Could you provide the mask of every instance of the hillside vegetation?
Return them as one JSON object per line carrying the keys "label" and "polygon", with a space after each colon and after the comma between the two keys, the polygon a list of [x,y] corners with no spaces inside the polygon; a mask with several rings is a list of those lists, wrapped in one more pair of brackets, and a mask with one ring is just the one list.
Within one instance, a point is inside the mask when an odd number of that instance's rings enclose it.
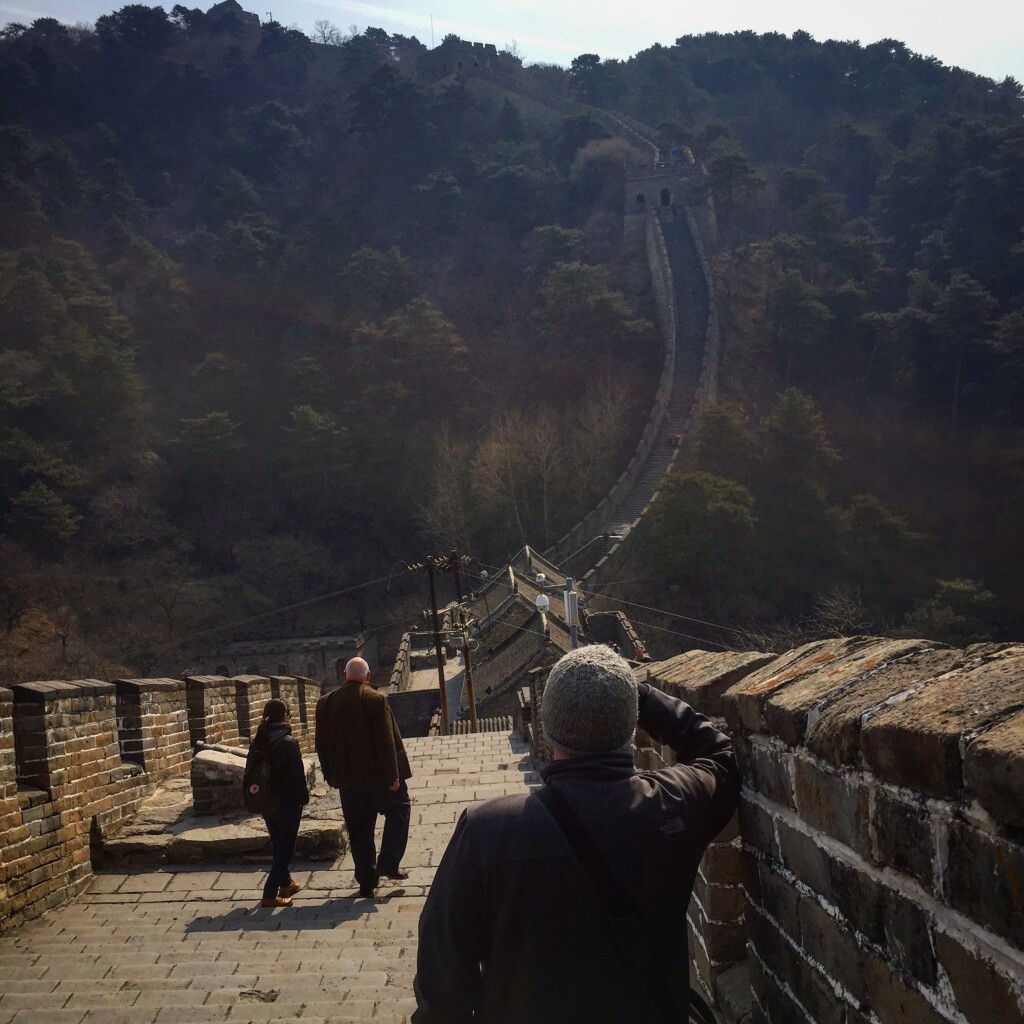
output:
{"label": "hillside vegetation", "polygon": [[[127,6],[84,28],[45,19],[3,30],[0,53],[0,678],[175,669],[183,637],[385,575],[393,562],[452,545],[494,562],[525,541],[543,549],[599,499],[629,456],[661,366],[650,295],[621,245],[624,163],[643,159],[586,113],[553,116],[507,92],[418,75],[423,45],[376,29],[348,37],[321,25],[318,44],[295,30],[191,10]],[[867,47],[752,34],[688,37],[617,63],[584,53],[566,70],[501,55],[501,71],[555,97],[621,109],[654,126],[664,146],[689,144],[707,167],[723,244],[717,260],[726,333],[725,405],[704,427],[698,476],[674,484],[645,538],[661,603],[755,630],[799,626],[828,600],[876,629],[934,621],[973,638],[1020,631],[1020,503],[1024,169],[1020,88],[945,68],[892,41]],[[375,625],[398,614],[381,586],[260,620],[248,628],[276,632]]]}

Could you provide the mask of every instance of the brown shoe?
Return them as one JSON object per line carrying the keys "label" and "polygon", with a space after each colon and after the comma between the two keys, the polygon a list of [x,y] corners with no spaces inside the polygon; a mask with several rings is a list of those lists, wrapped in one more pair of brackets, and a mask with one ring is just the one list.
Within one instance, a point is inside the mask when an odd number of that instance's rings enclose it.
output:
{"label": "brown shoe", "polygon": [[287,885],[280,888],[278,894],[279,897],[284,898],[289,898],[302,889],[302,886],[293,881]]}
{"label": "brown shoe", "polygon": [[265,908],[273,908],[288,907],[292,906],[292,899],[288,897],[278,896],[274,897],[261,899],[261,906]]}

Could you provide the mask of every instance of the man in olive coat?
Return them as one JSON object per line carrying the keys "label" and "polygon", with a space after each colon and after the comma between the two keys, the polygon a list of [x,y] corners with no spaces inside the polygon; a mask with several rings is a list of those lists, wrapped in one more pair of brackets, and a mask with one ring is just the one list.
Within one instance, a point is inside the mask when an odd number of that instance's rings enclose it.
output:
{"label": "man in olive coat", "polygon": [[[384,694],[370,684],[370,668],[363,658],[353,658],[346,665],[342,685],[319,699],[316,708],[316,750],[326,782],[339,790],[342,812],[347,826],[360,896],[372,897],[381,876],[399,880],[409,877],[400,865],[408,840],[411,806],[406,780],[412,775],[402,739]],[[384,814],[385,822],[379,856],[376,851],[374,833],[378,814]]]}

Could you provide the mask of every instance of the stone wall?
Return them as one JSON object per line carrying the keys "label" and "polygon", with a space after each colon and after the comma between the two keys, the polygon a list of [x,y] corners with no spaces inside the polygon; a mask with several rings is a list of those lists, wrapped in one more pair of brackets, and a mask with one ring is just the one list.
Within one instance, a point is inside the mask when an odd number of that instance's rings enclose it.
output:
{"label": "stone wall", "polygon": [[314,750],[314,706],[320,690],[312,681],[294,677],[247,677],[232,678],[144,679],[31,682],[0,690],[0,863],[0,930],[4,930],[70,899],[84,888],[91,873],[91,843],[96,838],[114,835],[162,780],[189,772],[192,748],[198,740],[237,744],[253,733],[265,702],[273,694],[288,700],[293,712],[293,731],[306,754]]}
{"label": "stone wall", "polygon": [[651,682],[725,721],[736,742],[744,779],[738,827],[725,833],[705,858],[690,915],[693,955],[700,984],[721,1007],[724,978],[748,970],[753,999],[749,1021],[779,1024],[998,1024],[1024,1021],[1024,646],[981,645],[962,651],[923,641],[852,638],[812,643],[782,656],[696,652],[649,667]]}

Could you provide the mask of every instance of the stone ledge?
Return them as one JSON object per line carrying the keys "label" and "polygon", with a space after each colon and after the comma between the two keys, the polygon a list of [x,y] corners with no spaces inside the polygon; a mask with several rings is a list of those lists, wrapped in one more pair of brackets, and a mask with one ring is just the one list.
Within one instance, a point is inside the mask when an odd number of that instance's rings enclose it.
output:
{"label": "stone ledge", "polygon": [[144,679],[119,679],[114,681],[114,685],[119,694],[126,694],[156,692],[171,692],[178,691],[184,693],[186,686],[184,680],[169,678],[146,678]]}
{"label": "stone ledge", "polygon": [[14,704],[35,703],[46,703],[70,698],[109,695],[115,694],[114,684],[93,679],[70,681],[39,681],[15,684],[12,690]]}
{"label": "stone ledge", "polygon": [[[870,718],[861,733],[861,746],[867,766],[881,779],[937,797],[959,800],[964,790],[964,772],[961,751],[962,740],[995,727],[1010,714],[1024,710],[1024,647],[1009,647],[951,671]],[[1005,754],[1003,759],[1024,758],[1024,749],[1013,755]]]}

